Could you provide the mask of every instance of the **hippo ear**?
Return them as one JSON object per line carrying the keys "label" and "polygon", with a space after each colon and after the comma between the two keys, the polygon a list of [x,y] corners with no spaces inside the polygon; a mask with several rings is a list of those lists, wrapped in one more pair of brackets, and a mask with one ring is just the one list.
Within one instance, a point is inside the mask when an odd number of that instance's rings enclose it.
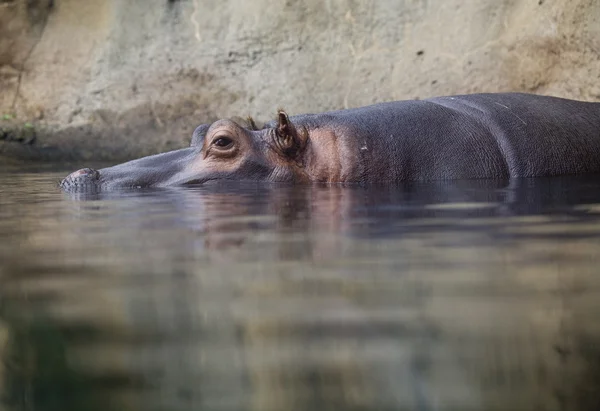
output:
{"label": "hippo ear", "polygon": [[304,135],[300,135],[284,110],[278,110],[278,123],[275,132],[275,143],[279,150],[285,155],[292,158],[297,156],[304,146],[305,140]]}
{"label": "hippo ear", "polygon": [[198,126],[193,133],[190,145],[190,147],[202,146],[206,134],[210,127],[210,124],[204,124],[199,126]]}
{"label": "hippo ear", "polygon": [[243,118],[238,116],[234,116],[229,119],[234,122],[241,127],[254,131],[257,131],[262,129],[264,125],[264,124],[261,123],[257,121],[251,116],[247,116]]}
{"label": "hippo ear", "polygon": [[265,126],[266,125],[262,122],[256,120],[251,116],[247,116],[246,120],[251,130],[256,131],[263,129]]}

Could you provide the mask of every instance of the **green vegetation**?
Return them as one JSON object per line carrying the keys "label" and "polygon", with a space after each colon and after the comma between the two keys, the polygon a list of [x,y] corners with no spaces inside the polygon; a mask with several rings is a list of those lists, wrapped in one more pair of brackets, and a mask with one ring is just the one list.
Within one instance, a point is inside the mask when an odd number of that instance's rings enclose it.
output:
{"label": "green vegetation", "polygon": [[34,144],[37,138],[37,133],[36,126],[30,122],[26,122],[22,124],[10,120],[15,118],[9,114],[5,114],[1,116],[2,120],[8,122],[4,125],[0,124],[0,140],[16,142],[28,145]]}

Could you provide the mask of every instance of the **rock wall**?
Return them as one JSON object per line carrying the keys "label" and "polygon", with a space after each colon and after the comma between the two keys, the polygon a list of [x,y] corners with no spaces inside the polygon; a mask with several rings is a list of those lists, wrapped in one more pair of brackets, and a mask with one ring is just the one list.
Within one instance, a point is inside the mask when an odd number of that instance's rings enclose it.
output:
{"label": "rock wall", "polygon": [[370,0],[317,0],[274,2],[265,0],[0,0],[0,154],[7,158],[120,160],[180,147],[188,143],[194,126],[220,117],[249,115],[268,120],[279,106],[295,114],[364,105],[381,101],[473,92],[524,91],[594,101],[600,100],[600,2],[593,0]]}

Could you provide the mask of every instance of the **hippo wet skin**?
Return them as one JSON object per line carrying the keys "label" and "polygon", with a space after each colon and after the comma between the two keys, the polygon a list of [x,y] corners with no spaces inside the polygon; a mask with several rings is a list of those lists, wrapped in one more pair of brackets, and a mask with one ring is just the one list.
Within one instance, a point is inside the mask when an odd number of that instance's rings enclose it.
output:
{"label": "hippo wet skin", "polygon": [[157,187],[214,182],[226,180],[302,183],[322,182],[331,183],[390,183],[394,182],[463,179],[534,177],[600,173],[600,103],[582,102],[553,97],[516,93],[500,94],[478,94],[434,98],[426,100],[387,102],[359,108],[290,117],[280,110],[276,119],[259,129],[251,119],[246,126],[229,119],[199,126],[194,133],[190,147],[142,158],[99,170],[85,169],[74,172],[60,183],[64,190],[74,190]]}

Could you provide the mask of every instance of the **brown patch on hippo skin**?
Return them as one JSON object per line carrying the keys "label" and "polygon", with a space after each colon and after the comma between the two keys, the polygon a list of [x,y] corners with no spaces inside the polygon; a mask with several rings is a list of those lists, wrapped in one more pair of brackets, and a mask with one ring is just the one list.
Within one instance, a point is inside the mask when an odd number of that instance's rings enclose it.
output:
{"label": "brown patch on hippo skin", "polygon": [[338,181],[342,173],[342,168],[339,153],[338,139],[336,134],[333,130],[324,128],[315,128],[309,132],[310,138],[310,149],[307,153],[306,166],[306,172],[311,176],[313,181],[320,182],[329,182]]}
{"label": "brown patch on hippo skin", "polygon": [[[363,161],[356,161],[361,160],[360,149],[358,142],[346,138],[355,134],[352,130],[335,122],[331,122],[331,125],[309,128],[309,139],[304,159],[305,171],[310,177],[311,181],[327,183],[337,182],[358,181],[363,172]],[[362,147],[366,147],[366,143],[361,140]]]}
{"label": "brown patch on hippo skin", "polygon": [[286,112],[280,109],[275,123],[271,123],[271,127],[275,129],[273,150],[282,158],[278,159],[274,158],[269,160],[271,164],[281,164],[272,171],[272,181],[288,181],[292,180],[299,183],[318,182],[325,183],[349,181],[357,176],[360,165],[354,164],[358,155],[355,145],[350,141],[340,144],[339,137],[352,135],[351,131],[335,122],[325,125],[307,124],[300,119],[298,124],[293,118],[288,117]]}

